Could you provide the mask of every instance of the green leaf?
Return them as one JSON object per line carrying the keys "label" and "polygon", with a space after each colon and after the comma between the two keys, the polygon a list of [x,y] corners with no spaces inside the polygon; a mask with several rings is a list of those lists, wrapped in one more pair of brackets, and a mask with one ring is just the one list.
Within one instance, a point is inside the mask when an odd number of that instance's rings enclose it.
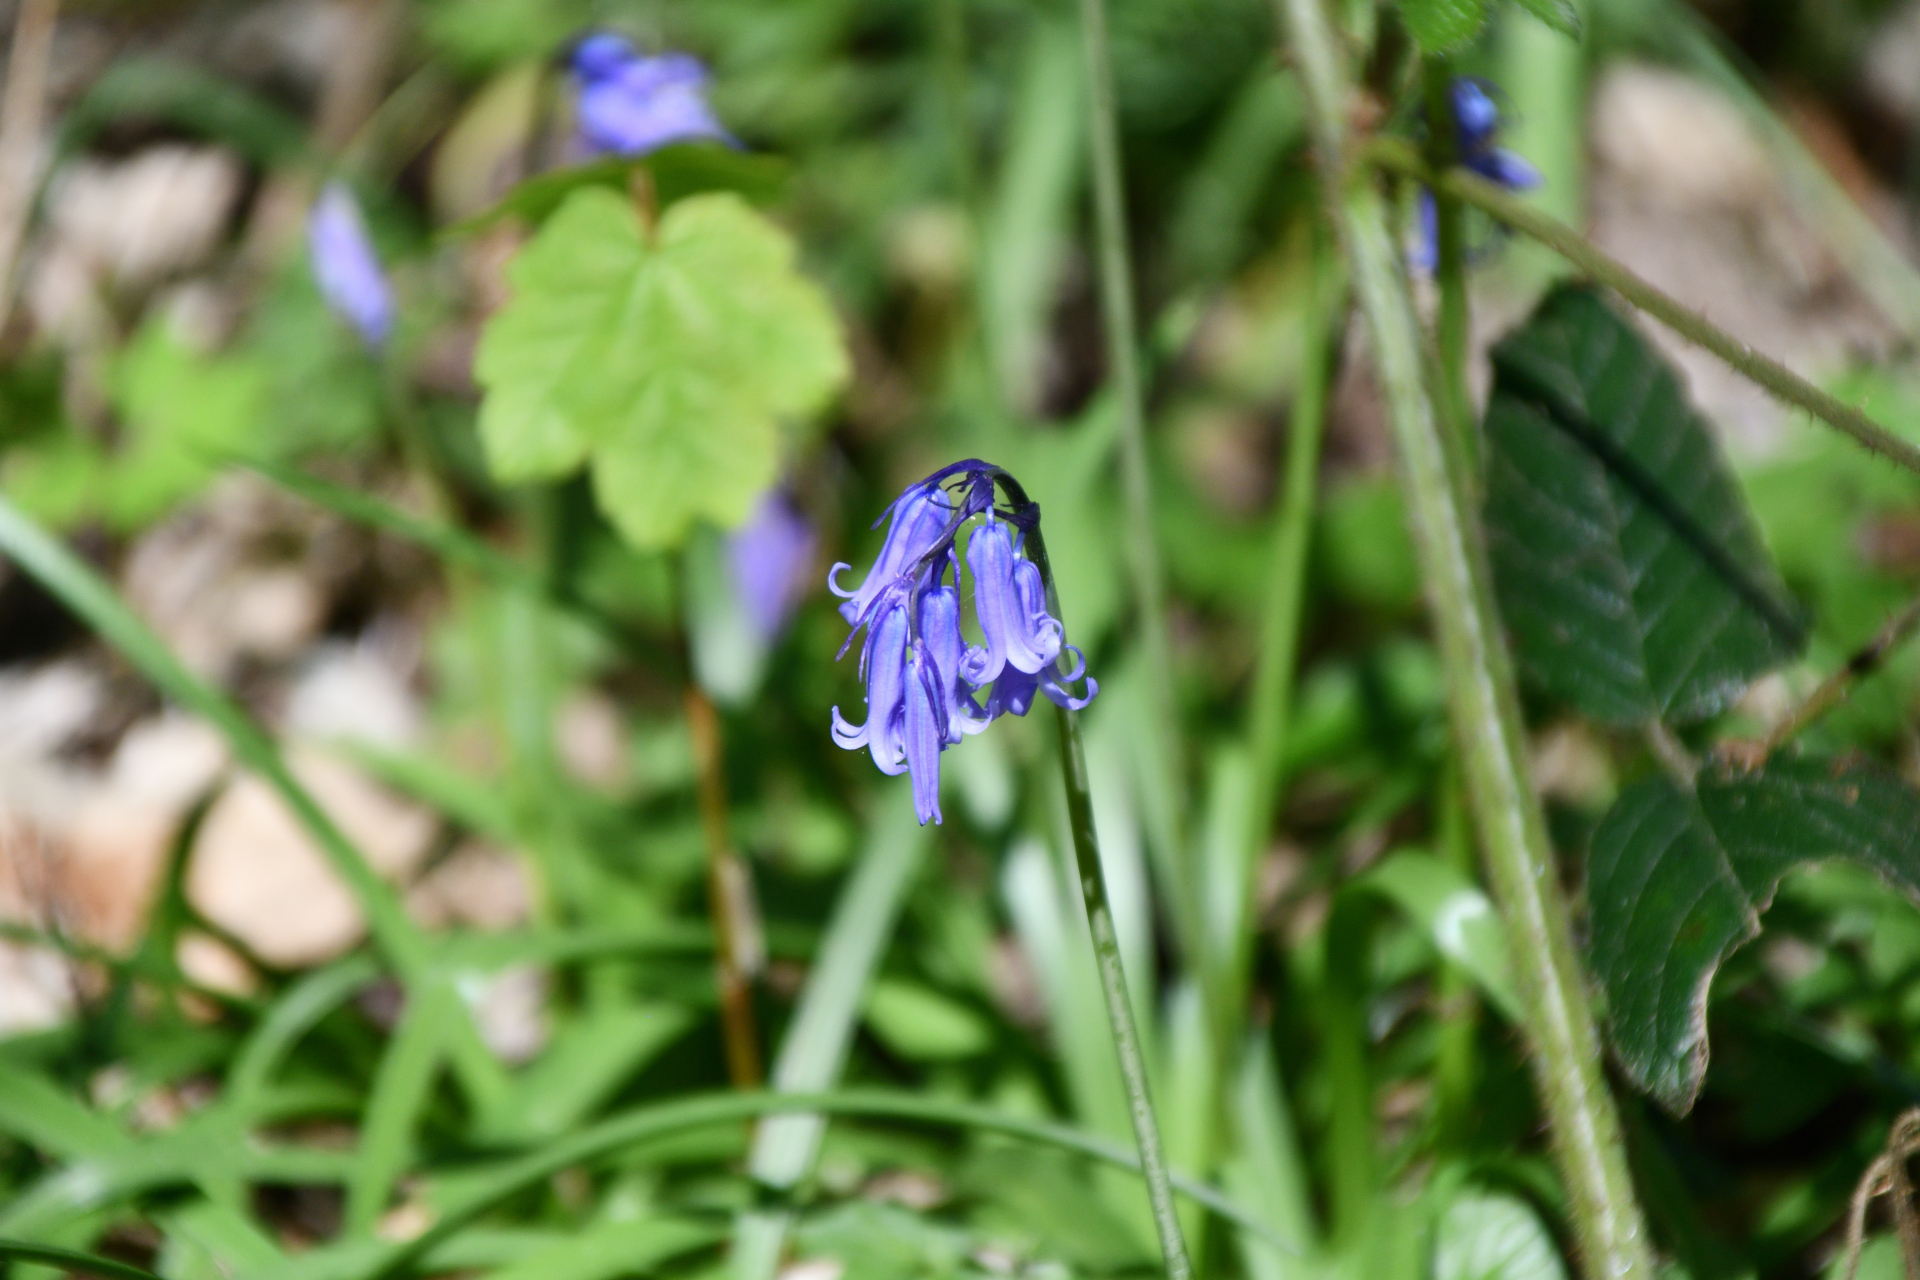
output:
{"label": "green leaf", "polygon": [[562,477],[590,459],[598,503],[629,542],[650,548],[676,545],[696,518],[730,527],[746,517],[753,500],[776,476],[780,445],[777,420],[816,412],[845,380],[849,366],[836,321],[824,294],[792,269],[792,241],[731,194],[691,196],[668,209],[654,234],[647,235],[632,205],[609,190],[576,190],[517,259],[509,273],[516,296],[490,324],[477,352],[476,375],[488,392],[480,416],[481,433],[495,477],[507,482]]}
{"label": "green leaf", "polygon": [[[715,143],[700,142],[668,146],[640,157],[610,157],[532,177],[515,186],[494,206],[447,228],[442,234],[451,237],[471,235],[512,217],[538,227],[555,214],[575,192],[596,188],[623,194],[630,190],[636,173],[644,172],[651,181],[656,201],[665,208],[687,197],[708,192],[731,192],[758,206],[777,201],[786,184],[787,165],[777,157],[741,151]],[[509,4],[519,0],[466,0],[470,3]]]}
{"label": "green leaf", "polygon": [[1920,899],[1920,795],[1892,774],[1864,760],[1812,756],[1775,758],[1745,773],[1722,762],[1708,765],[1690,791],[1661,775],[1644,780],[1623,792],[1593,835],[1588,870],[1592,963],[1607,992],[1611,1038],[1620,1062],[1634,1082],[1674,1112],[1686,1112],[1697,1095],[1707,1065],[1706,1002],[1712,975],[1728,954],[1753,937],[1783,875],[1818,861],[1839,857],[1864,865],[1910,896]]}
{"label": "green leaf", "polygon": [[1486,20],[1486,0],[1402,0],[1400,11],[1405,26],[1423,53],[1441,53],[1457,49],[1477,35]]}
{"label": "green leaf", "polygon": [[1501,610],[1527,675],[1596,720],[1622,725],[1703,719],[1729,706],[1754,678],[1792,659],[1804,645],[1804,624],[1776,574],[1707,426],[1686,402],[1683,384],[1642,338],[1589,287],[1563,287],[1549,296],[1526,324],[1494,348],[1495,383],[1485,419],[1487,536]]}
{"label": "green leaf", "polygon": [[1477,983],[1503,1017],[1518,1023],[1521,1013],[1513,981],[1510,955],[1504,928],[1490,901],[1465,873],[1432,854],[1406,850],[1395,852],[1341,891],[1346,893],[1369,891],[1392,902],[1429,937],[1440,952],[1462,967]]}
{"label": "green leaf", "polygon": [[114,399],[125,424],[123,443],[110,468],[104,498],[105,516],[117,529],[137,529],[204,486],[214,476],[220,457],[247,450],[264,417],[269,379],[261,364],[244,356],[209,357],[190,350],[172,335],[165,320],[148,322],[123,353],[114,371]]}
{"label": "green leaf", "polygon": [[1455,1198],[1440,1219],[1435,1236],[1433,1280],[1564,1280],[1566,1271],[1550,1236],[1531,1206],[1508,1195],[1467,1192]]}
{"label": "green leaf", "polygon": [[975,1011],[921,984],[895,979],[876,980],[867,1000],[866,1019],[874,1031],[893,1051],[910,1060],[932,1061],[965,1058],[978,1054],[991,1043],[991,1030]]}
{"label": "green leaf", "polygon": [[1579,40],[1582,34],[1582,24],[1579,11],[1570,0],[1515,0],[1518,4],[1537,19],[1551,28],[1572,39]]}

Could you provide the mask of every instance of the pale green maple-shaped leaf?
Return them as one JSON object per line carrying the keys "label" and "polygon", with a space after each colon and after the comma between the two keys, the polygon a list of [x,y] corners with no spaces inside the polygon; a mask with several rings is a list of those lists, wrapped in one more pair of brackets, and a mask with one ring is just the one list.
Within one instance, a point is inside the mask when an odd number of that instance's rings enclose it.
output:
{"label": "pale green maple-shaped leaf", "polygon": [[849,367],[837,323],[822,292],[793,269],[793,246],[787,236],[730,193],[699,194],[671,205],[650,237],[632,207],[615,192],[593,187],[572,194],[516,261],[509,275],[515,297],[489,327],[476,358],[476,375],[488,392],[479,425],[492,471],[502,481],[554,477],[590,462],[597,501],[623,535],[639,546],[675,545],[695,518],[736,525],[775,476],[780,446],[778,421],[816,412],[845,380]]}

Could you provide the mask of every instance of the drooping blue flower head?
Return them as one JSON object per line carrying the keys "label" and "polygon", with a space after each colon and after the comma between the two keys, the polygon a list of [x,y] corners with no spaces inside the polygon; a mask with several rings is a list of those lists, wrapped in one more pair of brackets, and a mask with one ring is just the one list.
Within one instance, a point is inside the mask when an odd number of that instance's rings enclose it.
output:
{"label": "drooping blue flower head", "polygon": [[638,53],[626,39],[609,33],[597,33],[580,40],[570,60],[578,88],[578,142],[588,154],[642,155],[674,142],[708,139],[739,145],[716,119],[705,97],[708,76],[705,67],[693,56],[675,52],[652,57]]}
{"label": "drooping blue flower head", "polygon": [[814,528],[784,491],[775,488],[764,495],[746,522],[727,537],[727,548],[734,584],[746,617],[762,644],[770,645],[780,636],[805,592],[817,545]]}
{"label": "drooping blue flower head", "polygon": [[[1500,109],[1487,83],[1471,77],[1458,77],[1449,84],[1448,99],[1454,121],[1456,152],[1459,164],[1482,177],[1508,190],[1529,190],[1543,182],[1539,171],[1521,155],[1497,145],[1502,122]],[[1438,263],[1438,212],[1431,191],[1422,190],[1419,203],[1419,235],[1410,257],[1413,267],[1431,272]]]}
{"label": "drooping blue flower head", "polygon": [[370,348],[382,347],[391,333],[395,308],[390,284],[379,262],[354,197],[342,182],[329,182],[310,211],[307,223],[309,258],[316,285],[330,309],[353,326]]}
{"label": "drooping blue flower head", "polygon": [[[1099,688],[1088,676],[1085,696],[1075,697],[1068,687],[1085,677],[1085,661],[1064,640],[1064,627],[1050,612],[1040,567],[1025,556],[1026,536],[1038,530],[1038,505],[995,506],[995,482],[1003,471],[971,460],[953,465],[908,488],[881,517],[891,522],[879,557],[858,588],[842,588],[837,577],[851,565],[835,564],[827,584],[843,600],[840,611],[853,628],[846,647],[865,629],[860,670],[866,685],[867,720],[855,727],[833,708],[833,739],[845,749],[867,748],[883,774],[910,773],[919,821],[939,821],[939,755],[1004,714],[1025,715],[1038,692],[1065,709],[1084,708]],[[969,529],[966,558],[983,645],[968,644],[961,631],[961,569],[955,543]],[[1072,655],[1071,670],[1060,669],[1061,654]]]}

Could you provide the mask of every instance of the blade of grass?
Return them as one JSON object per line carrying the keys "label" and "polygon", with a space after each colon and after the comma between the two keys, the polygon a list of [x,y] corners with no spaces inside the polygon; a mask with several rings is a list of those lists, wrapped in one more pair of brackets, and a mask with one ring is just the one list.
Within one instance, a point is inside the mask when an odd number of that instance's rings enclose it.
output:
{"label": "blade of grass", "polygon": [[[626,1112],[529,1154],[467,1177],[438,1204],[439,1215],[429,1229],[413,1240],[360,1254],[370,1260],[361,1269],[323,1273],[372,1280],[401,1274],[483,1212],[569,1166],[590,1163],[639,1142],[764,1115],[805,1112],[932,1125],[1000,1135],[1072,1152],[1106,1165],[1139,1173],[1138,1158],[1124,1146],[1070,1127],[1016,1116],[989,1108],[888,1091],[862,1089],[810,1094],[718,1092],[683,1097]],[[1176,1173],[1171,1185],[1227,1222],[1291,1251],[1291,1242],[1277,1239],[1259,1219],[1212,1186]]]}
{"label": "blade of grass", "polygon": [[283,1057],[315,1024],[378,976],[378,968],[370,957],[358,953],[304,975],[276,1000],[253,1029],[232,1060],[227,1073],[224,1102],[243,1116],[249,1115]]}
{"label": "blade of grass", "polygon": [[[235,703],[191,673],[95,570],[0,497],[0,549],[141,671],[166,697],[212,724],[225,738],[238,761],[268,782],[319,846],[331,867],[353,894],[367,920],[377,947],[409,987],[426,979],[429,957],[426,941],[405,914],[397,896],[291,772],[271,738]],[[505,1090],[505,1076],[466,1018],[454,1041],[455,1061],[464,1085],[482,1106]]]}
{"label": "blade of grass", "polygon": [[153,1273],[125,1263],[99,1256],[66,1249],[20,1241],[0,1239],[0,1258],[58,1267],[69,1273],[98,1277],[102,1280],[163,1280]]}
{"label": "blade of grass", "polygon": [[[802,1093],[827,1089],[838,1083],[873,976],[893,934],[903,902],[930,844],[931,834],[917,823],[909,791],[895,787],[876,814],[858,864],[839,897],[773,1067],[770,1086],[777,1092]],[[748,1172],[763,1185],[785,1193],[810,1173],[825,1127],[824,1115],[794,1114],[769,1117],[759,1125],[748,1160]],[[793,1215],[785,1209],[754,1209],[741,1216],[734,1236],[733,1267],[737,1280],[768,1280],[778,1268]]]}
{"label": "blade of grass", "polygon": [[386,1209],[391,1190],[410,1159],[414,1132],[439,1067],[451,1024],[461,1016],[452,990],[442,982],[430,982],[409,992],[403,1014],[383,1053],[360,1128],[358,1156],[346,1190],[345,1230],[351,1235],[369,1235]]}

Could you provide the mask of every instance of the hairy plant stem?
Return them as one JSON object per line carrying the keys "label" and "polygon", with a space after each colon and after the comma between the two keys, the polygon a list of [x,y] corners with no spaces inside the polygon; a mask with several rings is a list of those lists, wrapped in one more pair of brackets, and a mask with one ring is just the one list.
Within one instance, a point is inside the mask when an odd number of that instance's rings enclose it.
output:
{"label": "hairy plant stem", "polygon": [[723,770],[723,758],[718,713],[707,694],[690,684],[684,698],[697,772],[699,805],[707,850],[707,889],[715,939],[715,965],[724,1042],[730,1078],[737,1089],[758,1088],[763,1076],[752,1002],[752,980],[761,960],[760,931],[747,870],[731,842]]}
{"label": "hairy plant stem", "polygon": [[1351,181],[1345,125],[1349,107],[1346,73],[1320,0],[1281,0],[1282,15],[1303,80],[1328,197],[1332,201],[1358,300],[1371,332],[1377,376],[1386,401],[1448,690],[1449,709],[1488,876],[1516,952],[1518,984],[1537,1088],[1568,1199],[1569,1216],[1585,1274],[1598,1280],[1650,1280],[1654,1273],[1647,1231],[1629,1179],[1618,1116],[1601,1069],[1602,1053],[1539,800],[1531,785],[1511,663],[1501,638],[1477,517],[1447,450],[1422,376],[1419,328],[1380,194],[1369,180]]}
{"label": "hairy plant stem", "polygon": [[1156,726],[1142,741],[1178,826],[1185,814],[1183,778],[1184,756],[1173,684],[1163,574],[1157,545],[1146,441],[1144,388],[1141,372],[1128,232],[1123,199],[1123,177],[1104,0],[1081,0],[1082,35],[1087,69],[1087,119],[1094,199],[1099,275],[1108,360],[1120,421],[1121,466],[1126,514],[1128,559]]}
{"label": "hairy plant stem", "polygon": [[1920,448],[1877,425],[1862,412],[1825,392],[1735,338],[1634,274],[1631,270],[1593,246],[1575,230],[1469,171],[1455,168],[1438,173],[1407,144],[1393,139],[1374,139],[1363,152],[1366,161],[1428,185],[1439,196],[1449,196],[1479,208],[1498,221],[1548,246],[1584,273],[1687,340],[1713,354],[1784,403],[1800,409],[1849,436],[1864,447],[1913,472],[1920,473]]}
{"label": "hairy plant stem", "polygon": [[[1192,1268],[1175,1204],[1170,1169],[1151,1097],[1141,1041],[1134,1019],[1100,853],[1078,713],[1058,707],[1061,764],[1080,890],[1094,949],[1095,960],[1148,1196],[1169,1280],[1190,1280]],[[1049,614],[1064,621],[1043,536],[1037,521],[1026,535],[1026,550],[1042,577]],[[1002,471],[995,477],[1016,509],[1032,505],[1020,483]]]}

